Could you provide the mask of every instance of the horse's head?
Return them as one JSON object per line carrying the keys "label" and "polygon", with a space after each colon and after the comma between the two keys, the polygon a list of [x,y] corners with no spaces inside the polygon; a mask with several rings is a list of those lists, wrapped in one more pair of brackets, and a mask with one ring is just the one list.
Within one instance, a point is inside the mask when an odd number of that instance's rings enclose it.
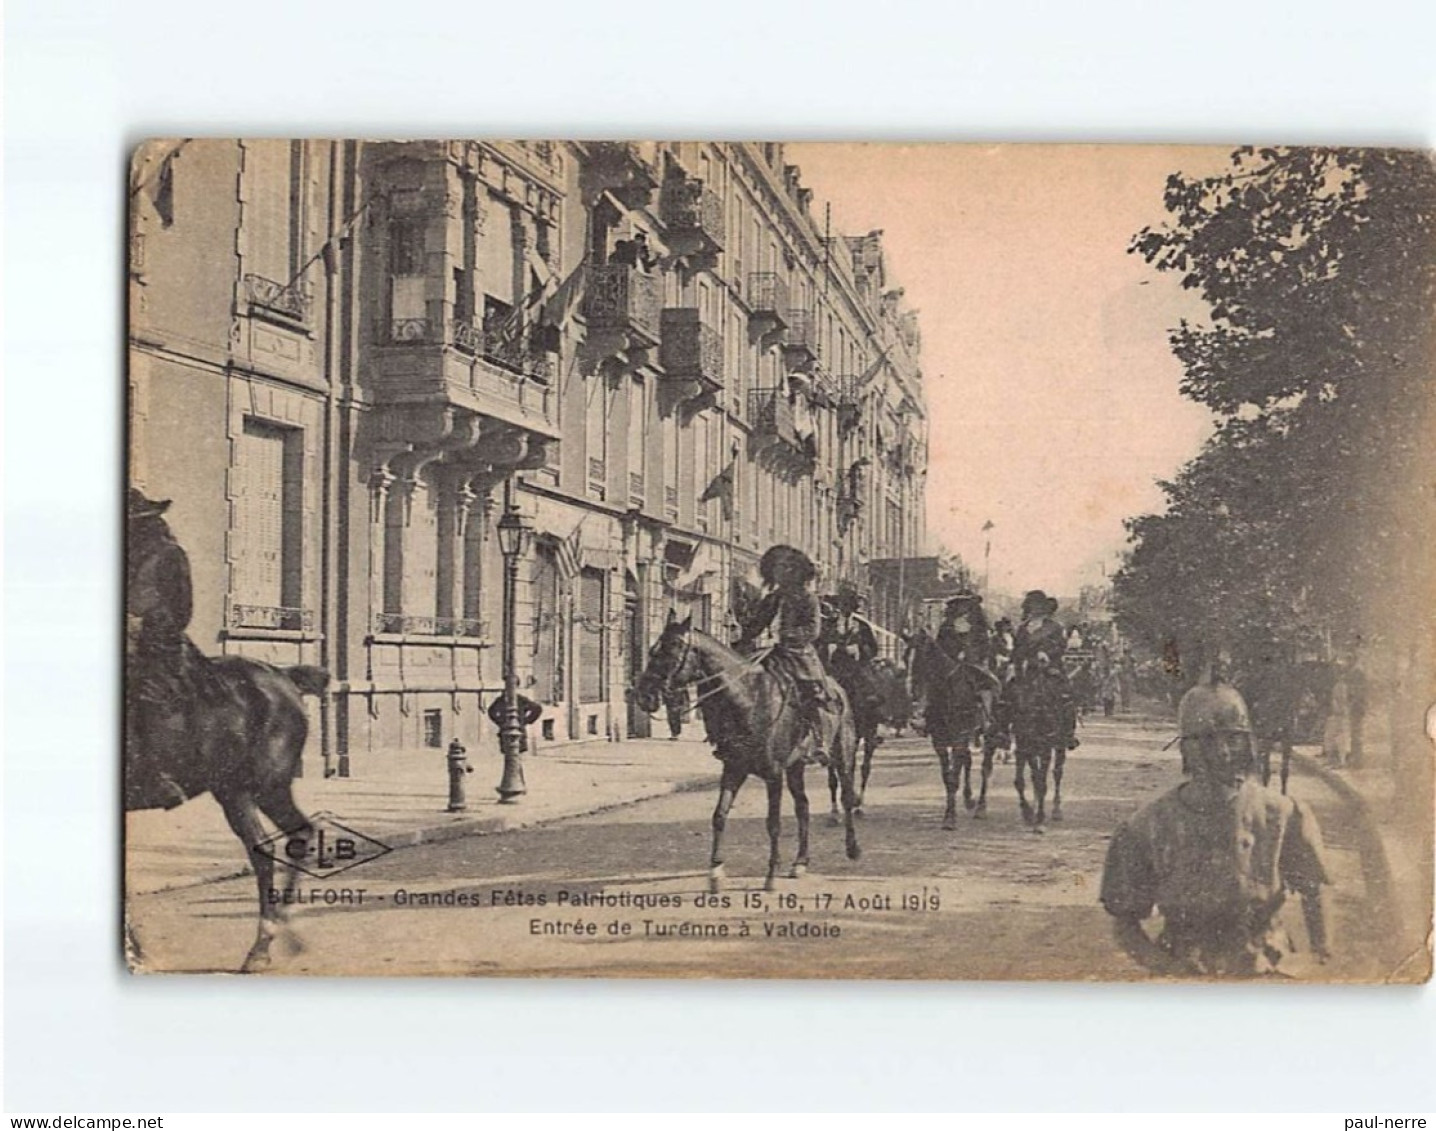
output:
{"label": "horse's head", "polygon": [[671,611],[663,631],[650,650],[647,664],[633,688],[634,700],[643,711],[650,713],[658,711],[664,692],[692,681],[698,673],[693,668],[692,616],[679,621]]}

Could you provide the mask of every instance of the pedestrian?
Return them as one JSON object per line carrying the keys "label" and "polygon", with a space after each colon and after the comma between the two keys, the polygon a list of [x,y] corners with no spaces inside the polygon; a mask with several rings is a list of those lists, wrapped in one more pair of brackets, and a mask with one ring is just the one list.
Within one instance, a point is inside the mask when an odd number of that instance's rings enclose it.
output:
{"label": "pedestrian", "polygon": [[1115,714],[1116,705],[1120,696],[1120,674],[1117,668],[1113,667],[1107,673],[1102,682],[1101,699],[1104,717],[1111,717]]}
{"label": "pedestrian", "polygon": [[[516,697],[520,727],[520,736],[519,753],[526,753],[529,748],[527,729],[542,715],[542,706],[519,692]],[[493,724],[502,730],[504,723],[504,697],[501,693],[488,708],[487,715]]]}
{"label": "pedestrian", "polygon": [[[1189,691],[1180,703],[1178,723],[1186,780],[1147,805],[1117,828],[1108,848],[1099,899],[1113,919],[1116,941],[1134,960],[1156,973],[1184,976],[1195,974],[1245,976],[1286,972],[1281,965],[1297,948],[1281,914],[1289,892],[1300,897],[1310,949],[1321,963],[1329,958],[1325,888],[1330,882],[1317,820],[1304,805],[1251,779],[1255,767],[1253,738],[1246,703],[1217,671]],[[1154,941],[1142,924],[1157,912],[1163,919],[1162,931]]]}

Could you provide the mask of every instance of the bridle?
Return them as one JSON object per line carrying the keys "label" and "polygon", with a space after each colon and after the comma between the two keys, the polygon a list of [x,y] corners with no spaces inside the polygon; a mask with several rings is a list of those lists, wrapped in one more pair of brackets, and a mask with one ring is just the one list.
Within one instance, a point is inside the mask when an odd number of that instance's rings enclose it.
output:
{"label": "bridle", "polygon": [[687,665],[693,651],[692,628],[683,631],[684,650],[682,656],[659,686],[660,694],[677,690],[684,687],[699,687],[711,681],[715,683],[713,687],[696,695],[694,702],[686,706],[680,713],[691,714],[706,700],[724,689],[730,674],[736,671],[746,671],[757,665],[758,658],[746,659],[741,664],[730,667],[680,683],[677,678]]}

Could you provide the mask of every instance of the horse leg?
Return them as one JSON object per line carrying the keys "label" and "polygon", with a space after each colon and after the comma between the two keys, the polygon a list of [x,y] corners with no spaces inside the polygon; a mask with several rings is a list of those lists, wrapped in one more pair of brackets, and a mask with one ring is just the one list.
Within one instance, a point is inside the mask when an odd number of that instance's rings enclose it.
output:
{"label": "horse leg", "polygon": [[767,829],[770,841],[770,853],[764,890],[771,891],[776,890],[776,874],[779,866],[781,823],[781,808],[783,793],[783,777],[778,776],[766,781],[768,793]]}
{"label": "horse leg", "polygon": [[1292,757],[1292,744],[1288,741],[1284,741],[1282,747],[1282,753],[1280,773],[1280,782],[1281,792],[1284,796],[1287,792],[1288,782]]}
{"label": "horse leg", "polygon": [[1034,753],[1032,760],[1032,777],[1034,793],[1036,801],[1036,811],[1033,823],[1033,830],[1036,834],[1045,832],[1046,816],[1045,804],[1047,791],[1047,779],[1051,758],[1051,748],[1045,746]]}
{"label": "horse leg", "polygon": [[874,722],[870,731],[863,739],[863,756],[860,781],[857,786],[856,805],[854,810],[855,816],[863,816],[862,810],[875,752],[880,740],[877,734],[877,724]]}
{"label": "horse leg", "polygon": [[[803,764],[799,762],[789,766],[786,771],[788,789],[793,799],[798,828],[798,848],[797,855],[788,874],[790,878],[800,878],[806,873],[809,862],[809,801],[806,795]],[[830,779],[833,772],[830,765]]]}
{"label": "horse leg", "polygon": [[719,796],[712,817],[713,840],[710,861],[709,886],[710,892],[715,894],[721,891],[726,874],[723,863],[722,843],[728,814],[740,788],[746,778],[747,774],[725,763],[721,774]]}
{"label": "horse leg", "polygon": [[[312,832],[312,822],[297,806],[292,793],[292,786],[287,783],[262,794],[257,802],[260,809],[288,838],[297,835],[309,836]],[[277,924],[283,944],[291,954],[301,953],[304,946],[290,925],[291,911],[291,894],[298,878],[297,869],[288,868],[284,891],[277,907]]]}
{"label": "horse leg", "polygon": [[950,744],[940,744],[937,748],[945,790],[946,806],[941,827],[946,830],[954,830],[957,824],[956,817],[957,769],[955,752]]}
{"label": "horse leg", "polygon": [[[282,925],[282,901],[270,899],[274,876],[274,861],[257,848],[266,838],[259,817],[259,810],[254,798],[248,794],[219,798],[227,823],[244,845],[255,874],[259,906],[259,923],[256,937],[241,967],[241,972],[248,973],[261,971],[269,966],[271,961],[270,948]],[[292,873],[285,887],[287,892],[293,881]]]}
{"label": "horse leg", "polygon": [[841,817],[839,803],[839,776],[836,766],[830,762],[828,769],[828,785],[830,796],[830,811],[828,821],[829,825],[835,827],[841,823]]}
{"label": "horse leg", "polygon": [[[1021,815],[1023,820],[1029,825],[1033,823],[1034,813],[1027,800],[1025,788],[1025,770],[1029,755],[1024,746],[1015,744],[1014,750],[1015,770],[1015,778],[1014,783],[1018,796]],[[1036,772],[1034,767],[1034,788],[1035,786]]]}
{"label": "horse leg", "polygon": [[991,743],[984,739],[983,746],[983,758],[981,771],[980,794],[973,814],[974,818],[984,818],[987,810],[987,797],[989,782],[993,772],[995,751]]}
{"label": "horse leg", "polygon": [[960,770],[962,778],[962,790],[964,807],[970,811],[974,808],[975,803],[972,795],[971,780],[973,761],[971,745],[973,736],[963,735],[960,758]]}
{"label": "horse leg", "polygon": [[834,760],[839,770],[845,816],[845,851],[849,860],[860,859],[861,852],[854,819],[858,814],[860,801],[855,783],[857,744],[856,735],[851,732],[845,733],[840,730]]}
{"label": "horse leg", "polygon": [[1051,813],[1051,821],[1057,822],[1062,820],[1061,801],[1061,790],[1067,752],[1065,742],[1054,748],[1052,768],[1053,780],[1053,803]]}

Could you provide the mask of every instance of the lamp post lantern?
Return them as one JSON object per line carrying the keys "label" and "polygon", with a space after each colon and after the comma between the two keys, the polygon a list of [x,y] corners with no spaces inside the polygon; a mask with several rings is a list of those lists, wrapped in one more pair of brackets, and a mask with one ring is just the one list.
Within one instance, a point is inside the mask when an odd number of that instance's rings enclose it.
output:
{"label": "lamp post lantern", "polygon": [[503,762],[502,780],[497,788],[501,803],[515,803],[526,791],[523,769],[524,729],[518,702],[516,652],[517,627],[516,622],[517,588],[519,562],[526,555],[534,531],[515,507],[512,478],[505,484],[505,511],[497,524],[497,534],[504,563],[502,660],[504,683],[499,739]]}

